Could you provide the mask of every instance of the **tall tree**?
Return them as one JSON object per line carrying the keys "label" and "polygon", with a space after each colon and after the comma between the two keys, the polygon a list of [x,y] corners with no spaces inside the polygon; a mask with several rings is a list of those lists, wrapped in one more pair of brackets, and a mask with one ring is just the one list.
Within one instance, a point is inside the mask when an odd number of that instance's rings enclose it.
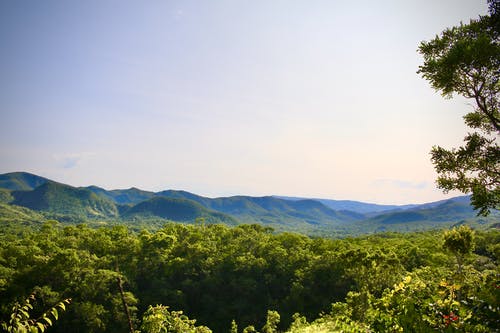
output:
{"label": "tall tree", "polygon": [[438,174],[437,185],[445,191],[458,190],[464,193],[472,193],[472,203],[481,215],[486,215],[493,209],[500,209],[500,150],[498,144],[500,133],[500,116],[499,112],[500,94],[500,0],[489,0],[489,15],[481,16],[467,24],[462,23],[458,26],[447,29],[430,41],[420,43],[419,50],[424,59],[424,64],[419,67],[418,73],[428,80],[436,91],[441,92],[444,97],[451,98],[454,93],[474,101],[474,110],[464,116],[465,123],[472,129],[464,138],[464,146],[449,150],[436,146],[431,150],[432,161]]}

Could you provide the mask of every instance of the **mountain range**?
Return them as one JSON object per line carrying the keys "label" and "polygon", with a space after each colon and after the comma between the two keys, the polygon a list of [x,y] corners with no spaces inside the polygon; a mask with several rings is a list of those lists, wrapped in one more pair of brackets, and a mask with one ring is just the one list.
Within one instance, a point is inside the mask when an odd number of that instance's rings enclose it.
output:
{"label": "mountain range", "polygon": [[310,234],[360,233],[393,230],[414,230],[447,226],[468,221],[483,223],[495,222],[500,215],[496,211],[488,218],[478,218],[470,205],[470,198],[466,196],[420,205],[380,205],[355,201],[271,196],[260,197],[240,196],[209,198],[185,191],[171,190],[156,192],[146,191],[136,188],[116,190],[106,190],[97,186],[75,187],[25,172],[0,174],[0,217],[5,212],[11,215],[13,210],[23,208],[23,214],[30,210],[37,214],[66,219],[71,218],[124,222],[145,221],[153,219],[189,223],[200,221],[207,223],[222,223],[232,225],[243,223],[257,223],[272,227],[280,231],[298,231]]}

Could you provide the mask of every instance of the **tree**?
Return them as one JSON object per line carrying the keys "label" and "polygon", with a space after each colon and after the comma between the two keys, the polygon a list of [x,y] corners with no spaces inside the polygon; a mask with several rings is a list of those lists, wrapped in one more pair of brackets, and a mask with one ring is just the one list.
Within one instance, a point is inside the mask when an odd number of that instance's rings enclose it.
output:
{"label": "tree", "polygon": [[195,326],[196,319],[191,320],[181,311],[169,311],[167,306],[157,305],[155,306],[150,306],[143,316],[143,321],[141,326],[141,330],[146,333],[161,333],[165,332],[180,333],[209,333],[213,332],[206,326]]}
{"label": "tree", "polygon": [[267,318],[266,323],[262,329],[263,333],[275,333],[277,332],[277,328],[280,321],[280,316],[278,312],[272,310],[268,310],[267,313]]}
{"label": "tree", "polygon": [[463,264],[465,257],[470,254],[473,250],[475,245],[474,238],[474,232],[469,226],[463,225],[457,228],[454,228],[444,233],[444,242],[443,247],[453,253],[457,259],[457,263],[458,267],[457,272],[460,273],[462,272]]}
{"label": "tree", "polygon": [[465,123],[474,131],[466,135],[464,139],[465,145],[456,149],[448,150],[438,146],[433,147],[430,156],[438,174],[437,185],[445,191],[458,190],[464,193],[472,193],[471,201],[474,208],[479,210],[479,214],[486,215],[493,209],[500,209],[500,151],[497,140],[500,134],[500,84],[499,80],[500,70],[500,0],[489,0],[489,15],[480,17],[465,24],[447,29],[430,41],[421,43],[419,49],[424,59],[424,64],[419,67],[418,73],[428,80],[436,91],[441,92],[444,97],[451,98],[455,93],[475,102],[473,111],[464,116]]}

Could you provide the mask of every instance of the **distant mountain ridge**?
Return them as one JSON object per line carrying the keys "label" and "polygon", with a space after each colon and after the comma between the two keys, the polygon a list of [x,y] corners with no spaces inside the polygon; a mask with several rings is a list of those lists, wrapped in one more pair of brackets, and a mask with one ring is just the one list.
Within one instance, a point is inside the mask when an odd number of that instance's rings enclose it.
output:
{"label": "distant mountain ridge", "polygon": [[136,204],[154,197],[157,193],[142,190],[135,188],[126,189],[120,190],[112,190],[108,191],[102,188],[95,186],[90,186],[85,188],[93,192],[98,195],[105,197],[113,201],[118,204]]}
{"label": "distant mountain ridge", "polygon": [[167,190],[169,191],[158,192],[158,195],[174,198],[181,198],[195,201],[210,209],[222,212],[236,217],[244,222],[251,223],[259,222],[264,223],[270,223],[279,222],[280,219],[290,221],[300,221],[312,224],[317,224],[321,221],[331,223],[342,223],[348,221],[353,221],[364,217],[355,213],[346,213],[334,211],[317,201],[308,199],[293,201],[281,199],[271,196],[260,197],[240,196],[214,198],[214,199],[203,197],[184,191]]}
{"label": "distant mountain ridge", "polygon": [[209,198],[180,190],[168,190],[157,192],[146,191],[135,188],[116,190],[106,190],[96,186],[76,187],[56,182],[30,173],[16,172],[0,175],[0,202],[28,208],[35,211],[97,219],[131,220],[155,218],[187,223],[192,223],[201,218],[208,223],[222,223],[233,225],[240,223],[257,223],[270,226],[281,231],[291,230],[309,233],[319,231],[324,232],[334,230],[395,230],[410,228],[435,226],[444,223],[455,223],[468,219],[474,219],[476,215],[470,205],[470,199],[466,196],[419,205],[380,205],[353,201],[270,196],[260,197],[240,196]]}
{"label": "distant mountain ridge", "polygon": [[[377,213],[386,211],[415,208],[420,205],[415,204],[399,205],[387,205],[368,203],[358,201],[348,200],[337,200],[327,199],[313,198],[311,199],[320,202],[326,206],[334,210],[341,210],[352,211],[364,214]],[[303,200],[306,198],[298,197],[274,196],[282,199],[295,201],[298,200]]]}

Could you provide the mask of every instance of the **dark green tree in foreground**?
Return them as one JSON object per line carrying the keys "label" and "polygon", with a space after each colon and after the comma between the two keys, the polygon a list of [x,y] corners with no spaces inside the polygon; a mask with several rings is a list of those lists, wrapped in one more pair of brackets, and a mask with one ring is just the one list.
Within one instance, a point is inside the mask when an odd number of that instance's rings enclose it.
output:
{"label": "dark green tree in foreground", "polygon": [[492,209],[500,209],[500,150],[498,144],[500,132],[500,116],[499,112],[500,94],[500,0],[489,0],[489,15],[480,17],[465,24],[447,29],[430,41],[421,43],[419,49],[424,59],[424,63],[417,72],[430,82],[433,88],[449,99],[454,93],[474,101],[474,110],[464,116],[465,123],[473,130],[464,137],[464,146],[449,150],[437,146],[433,147],[431,154],[433,163],[438,174],[437,185],[445,191],[458,190],[464,193],[472,193],[471,202],[481,215],[487,215]]}

